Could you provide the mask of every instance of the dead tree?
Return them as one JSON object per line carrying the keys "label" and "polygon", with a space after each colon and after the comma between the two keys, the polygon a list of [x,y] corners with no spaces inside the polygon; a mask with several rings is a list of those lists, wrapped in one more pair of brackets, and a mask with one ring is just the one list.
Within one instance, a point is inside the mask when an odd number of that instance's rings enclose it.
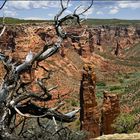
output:
{"label": "dead tree", "polygon": [[[56,43],[52,44],[46,44],[42,49],[41,47],[38,53],[34,54],[31,52],[28,53],[25,59],[25,61],[19,64],[18,62],[14,61],[7,56],[3,53],[0,53],[0,59],[2,62],[4,66],[6,72],[3,78],[0,89],[0,139],[15,139],[15,137],[12,133],[16,126],[14,126],[11,130],[10,126],[12,122],[12,120],[16,115],[17,114],[26,118],[37,118],[39,125],[39,119],[42,118],[47,118],[53,120],[56,125],[56,119],[57,121],[66,122],[71,122],[75,120],[75,115],[79,110],[80,109],[64,114],[59,112],[58,109],[62,104],[60,103],[56,108],[41,107],[33,101],[47,102],[52,99],[52,94],[51,96],[50,91],[57,87],[53,87],[49,89],[47,87],[44,83],[44,81],[50,78],[50,71],[48,71],[48,76],[41,79],[37,79],[36,82],[42,91],[43,92],[37,93],[36,93],[29,91],[26,87],[32,83],[28,82],[30,83],[23,83],[21,77],[22,74],[33,69],[33,65],[37,69],[39,66],[39,62],[40,62],[55,54],[59,48],[60,48],[63,41],[64,40],[70,37],[71,38],[72,36],[67,33],[62,27],[64,22],[70,19],[76,19],[77,22],[80,26],[80,15],[81,15],[85,12],[92,6],[93,2],[92,0],[91,4],[87,8],[80,13],[78,15],[76,12],[79,7],[76,8],[73,14],[70,14],[60,18],[63,13],[67,8],[70,0],[66,0],[68,1],[64,7],[64,2],[65,1],[61,0],[61,11],[55,16],[54,21],[55,21],[54,26],[58,37],[58,41]],[[3,27],[0,34],[0,38],[2,36],[4,32],[6,27],[4,23],[3,22]],[[1,5],[0,11],[4,6],[6,2],[6,0],[2,6]],[[57,132],[57,127],[56,130]]]}

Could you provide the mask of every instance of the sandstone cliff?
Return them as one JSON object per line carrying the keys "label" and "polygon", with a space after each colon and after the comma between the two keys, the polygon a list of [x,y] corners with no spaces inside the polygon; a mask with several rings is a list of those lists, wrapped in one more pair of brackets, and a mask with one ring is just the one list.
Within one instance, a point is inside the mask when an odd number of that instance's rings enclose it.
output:
{"label": "sandstone cliff", "polygon": [[80,105],[81,109],[80,113],[81,129],[86,131],[88,132],[88,136],[87,139],[99,136],[105,134],[111,134],[115,133],[115,131],[112,125],[120,113],[120,110],[119,97],[117,94],[109,93],[105,91],[104,93],[102,106],[99,110],[99,105],[97,104],[96,97],[96,89],[95,91],[96,85],[96,77],[95,73],[94,66],[90,64],[85,64],[83,68],[82,77],[80,88]]}
{"label": "sandstone cliff", "polygon": [[96,100],[95,91],[96,81],[96,77],[93,66],[85,64],[83,68],[83,72],[82,77],[80,88],[80,105],[81,109],[80,116],[81,125],[81,129],[84,130],[88,131],[88,138],[100,136],[100,130],[99,121],[100,117],[99,111]]}
{"label": "sandstone cliff", "polygon": [[111,134],[115,133],[115,131],[112,126],[112,123],[113,125],[115,119],[117,118],[120,113],[119,97],[117,94],[113,94],[106,92],[104,92],[104,96],[102,110],[102,119],[101,123],[102,127],[102,131],[101,129],[102,134]]}
{"label": "sandstone cliff", "polygon": [[[78,96],[80,84],[81,79],[83,80],[83,91],[83,98],[85,101],[86,105],[84,109],[86,113],[84,118],[85,122],[84,126],[86,131],[90,129],[95,132],[97,137],[99,134],[99,124],[96,124],[97,128],[91,126],[88,121],[88,118],[94,117],[93,112],[97,115],[95,119],[98,123],[98,119],[97,101],[95,97],[95,84],[92,78],[96,78],[91,76],[90,77],[89,73],[93,73],[94,77],[94,72],[92,72],[92,67],[85,67],[85,73],[83,73],[84,78],[81,77],[81,71],[84,63],[92,63],[95,67],[93,71],[97,71],[97,81],[99,78],[104,80],[108,79],[117,72],[124,71],[128,71],[132,68],[118,64],[113,64],[112,61],[114,60],[109,60],[103,57],[100,53],[103,53],[117,57],[125,57],[125,51],[130,48],[133,48],[134,45],[140,41],[140,27],[134,26],[127,26],[124,25],[120,26],[104,26],[88,27],[67,29],[68,32],[76,36],[81,35],[81,37],[74,38],[64,41],[60,50],[56,55],[46,60],[41,65],[48,69],[54,70],[52,78],[46,83],[49,86],[58,85],[58,89],[53,92],[53,102],[57,100],[59,95],[63,100],[69,98],[67,99],[72,100],[66,102],[72,105],[74,100],[74,104],[73,107],[78,106],[79,97]],[[34,53],[38,52],[38,50],[42,49],[45,44],[49,44],[55,42],[57,38],[53,26],[45,24],[36,24],[34,25],[26,25],[8,26],[4,34],[0,40],[0,50],[10,56],[19,61],[24,61],[25,57],[30,50]],[[104,119],[108,117],[109,113],[116,107],[118,106],[118,97],[111,97],[109,94],[109,100],[104,100],[104,104],[109,104],[104,113],[105,114]],[[34,78],[43,77],[46,73],[41,69],[37,69],[39,70],[34,71]],[[104,124],[104,129],[106,129],[105,126],[109,123],[110,125],[119,112],[116,108],[116,114],[111,120],[107,120]],[[30,75],[23,75],[24,80],[30,80]],[[0,64],[1,69],[0,70],[0,78],[1,80],[4,72]],[[64,110],[69,110],[71,105],[67,105],[67,107],[64,107]],[[37,90],[34,84],[31,88],[31,90]],[[109,132],[104,133],[112,133],[109,127]],[[87,78],[88,74],[90,78],[90,80]],[[90,111],[91,108],[95,108],[94,109]],[[114,105],[113,109],[111,105]],[[96,123],[93,121],[94,125]]]}

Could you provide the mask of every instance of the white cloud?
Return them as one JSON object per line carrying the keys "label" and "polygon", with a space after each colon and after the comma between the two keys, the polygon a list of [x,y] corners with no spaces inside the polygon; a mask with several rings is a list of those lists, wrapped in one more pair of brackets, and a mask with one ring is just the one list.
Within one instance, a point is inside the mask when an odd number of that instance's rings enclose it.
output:
{"label": "white cloud", "polygon": [[7,7],[10,8],[8,7],[15,9],[30,9],[30,1],[8,1]]}
{"label": "white cloud", "polygon": [[118,13],[120,9],[128,8],[133,9],[135,9],[140,8],[140,2],[136,1],[138,2],[134,1],[136,2],[132,1],[120,1],[116,2],[117,3],[113,6],[109,6],[108,8],[110,9],[109,14],[114,14]]}
{"label": "white cloud", "polygon": [[17,15],[16,11],[4,10],[4,15],[7,17],[15,17]]}
{"label": "white cloud", "polygon": [[103,12],[101,11],[97,11],[96,14],[99,15],[103,15]]}
{"label": "white cloud", "polygon": [[83,14],[87,16],[92,14],[94,10],[93,8],[89,8],[91,9],[87,9],[89,10],[85,12],[85,13]]}
{"label": "white cloud", "polygon": [[121,1],[117,2],[117,3],[120,8],[130,8],[135,9],[140,8],[140,2],[139,1],[135,2],[131,1]]}
{"label": "white cloud", "polygon": [[65,13],[70,14],[72,14],[72,11],[68,10],[66,10]]}
{"label": "white cloud", "polygon": [[14,0],[6,2],[8,3],[7,6],[8,8],[19,9],[17,10],[21,9],[25,9],[28,10],[26,9],[37,8],[45,8],[43,9],[50,7],[56,7],[54,8],[60,7],[60,2],[58,1],[22,1],[24,0],[20,1],[15,1]]}
{"label": "white cloud", "polygon": [[41,1],[35,2],[37,1],[31,1],[30,3],[30,7],[37,8],[47,8],[49,4],[48,5],[49,1]]}
{"label": "white cloud", "polygon": [[110,9],[109,14],[115,14],[119,12],[119,9],[116,5],[114,8]]}
{"label": "white cloud", "polygon": [[47,15],[52,18],[53,17],[56,15],[50,13],[48,14]]}
{"label": "white cloud", "polygon": [[122,9],[129,8],[130,12],[132,9],[136,9],[140,8],[140,1],[135,1],[131,0],[127,1],[123,0],[124,1],[112,1],[112,4],[111,5],[107,4],[103,7],[102,8],[100,11],[96,10],[97,11],[96,14],[99,15],[104,14],[104,12],[107,14],[112,14],[113,15],[119,13]]}

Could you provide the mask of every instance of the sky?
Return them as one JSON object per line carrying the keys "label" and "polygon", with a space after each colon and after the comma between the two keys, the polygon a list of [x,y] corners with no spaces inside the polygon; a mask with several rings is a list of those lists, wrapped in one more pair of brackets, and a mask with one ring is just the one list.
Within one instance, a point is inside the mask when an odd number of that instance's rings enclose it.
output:
{"label": "sky", "polygon": [[[46,20],[54,19],[54,16],[61,10],[60,5],[60,1],[58,0],[44,0],[46,1],[38,0],[31,1],[29,0],[25,0],[27,1],[22,0],[18,1],[19,0],[8,0],[8,1],[2,10],[0,10],[0,16],[3,16],[3,14],[8,17],[11,17],[23,19],[37,19]],[[126,1],[120,0],[95,0],[92,7],[85,13],[82,16],[82,18],[87,18],[106,19],[113,19],[111,18],[120,19],[129,19],[133,20],[136,19],[140,20],[140,0],[124,0]],[[90,0],[71,0],[67,9],[63,15],[63,16],[68,14],[73,13],[74,9],[81,5],[78,9],[77,12],[78,13],[82,12],[91,2]],[[4,0],[0,0],[0,5],[2,5],[3,1]],[[64,4],[66,4],[65,1]]]}

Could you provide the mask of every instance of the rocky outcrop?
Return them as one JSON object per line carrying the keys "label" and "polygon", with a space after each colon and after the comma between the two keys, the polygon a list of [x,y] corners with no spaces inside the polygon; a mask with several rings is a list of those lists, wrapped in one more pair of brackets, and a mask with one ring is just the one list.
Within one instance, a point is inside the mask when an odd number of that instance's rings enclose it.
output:
{"label": "rocky outcrop", "polygon": [[[73,47],[78,54],[84,58],[86,58],[92,55],[92,53],[98,51],[111,53],[117,55],[122,55],[125,49],[131,47],[140,41],[140,27],[138,26],[133,26],[119,25],[113,26],[103,25],[105,26],[86,27],[86,26],[67,29],[68,34],[72,35],[71,39],[67,45],[67,47],[69,46],[73,46]],[[6,31],[6,32],[0,40],[0,49],[4,49],[8,50],[9,49],[13,51],[15,50],[13,49],[19,49],[19,42],[22,43],[26,38],[26,41],[29,45],[32,41],[32,44],[41,45],[42,47],[42,42],[50,44],[56,42],[57,37],[54,29],[53,26],[42,24],[40,25],[28,25],[28,27],[25,25],[18,25],[14,27],[9,26]],[[62,51],[62,56],[64,55],[63,52],[65,51]],[[64,46],[66,46],[66,43],[64,43]],[[30,36],[31,40],[28,39]],[[40,39],[38,38],[40,35]]]}
{"label": "rocky outcrop", "polygon": [[102,128],[101,130],[102,134],[111,134],[115,133],[115,131],[112,126],[113,123],[116,118],[120,113],[119,97],[117,94],[113,94],[106,92],[104,92],[103,106],[102,109],[102,116],[101,120],[102,118],[101,125],[102,123]]}
{"label": "rocky outcrop", "polygon": [[73,47],[80,56],[82,56],[82,58],[87,58],[93,55],[91,54],[94,52],[100,51],[98,52],[104,52],[118,56],[122,56],[123,58],[126,48],[132,47],[140,41],[140,27],[135,26],[119,25],[113,26],[103,25],[105,26],[86,27],[83,26],[83,28],[73,28],[70,30],[68,30],[69,34],[73,34],[75,37],[81,34],[83,35],[79,38],[72,38],[72,45]]}
{"label": "rocky outcrop", "polygon": [[108,46],[110,47],[116,45],[116,41],[119,40],[121,50],[122,49],[125,47],[125,48],[129,46],[135,42],[137,42],[140,38],[139,32],[139,28],[135,26],[120,25],[118,26],[111,26],[105,25],[107,26],[101,26],[95,27],[90,29],[94,35],[93,38],[94,36],[94,43],[98,45],[104,46]]}
{"label": "rocky outcrop", "polygon": [[10,30],[6,31],[6,35],[5,33],[2,39],[0,39],[0,47],[3,51],[5,49],[6,50],[10,50],[14,51],[16,46],[15,40],[16,34],[16,32],[11,31],[13,30]]}
{"label": "rocky outcrop", "polygon": [[[49,82],[50,86],[55,85],[55,84],[59,85],[58,92],[56,90],[54,95],[58,96],[59,92],[64,95],[70,91],[73,91],[73,95],[74,94],[79,92],[79,81],[80,77],[79,70],[83,67],[83,62],[92,62],[97,64],[99,69],[104,70],[111,73],[111,66],[112,64],[107,61],[104,61],[103,57],[96,54],[96,51],[111,53],[117,55],[122,54],[124,49],[131,47],[136,43],[140,41],[140,27],[130,26],[102,26],[77,28],[70,28],[68,32],[74,36],[75,36],[68,41],[64,41],[60,50],[56,55],[48,59],[43,63],[40,64],[48,69],[54,70],[54,76]],[[30,50],[34,53],[39,51],[46,43],[50,44],[56,42],[57,37],[53,26],[43,24],[41,25],[24,25],[12,27],[8,26],[5,33],[0,39],[0,50],[5,53],[11,57],[20,61],[24,61],[27,54]],[[81,97],[81,108],[82,106],[81,115],[81,119],[82,123],[81,128],[92,133],[89,135],[94,137],[100,135],[99,124],[99,113],[97,107],[97,103],[95,99],[95,76],[93,67],[90,65],[85,65],[82,76],[83,78],[81,82],[81,89],[80,93]],[[119,112],[119,108],[118,99],[115,95],[109,94],[104,96],[104,97],[102,129],[102,133],[113,133],[113,129],[111,125]],[[45,75],[44,71],[40,69],[34,72],[36,77],[40,77]],[[0,80],[4,73],[0,63],[1,70],[0,68]],[[30,75],[23,75],[26,81],[30,80]],[[120,69],[120,66],[114,65],[113,66],[112,70]],[[31,90],[36,91],[36,87],[33,86]],[[92,57],[92,59],[84,59],[89,57]],[[77,36],[82,35],[82,38]]]}
{"label": "rocky outcrop", "polygon": [[130,134],[114,134],[110,135],[112,134],[108,135],[104,135],[97,138],[91,139],[89,140],[139,140],[140,138],[140,133],[134,133]]}
{"label": "rocky outcrop", "polygon": [[[65,39],[59,51],[55,55],[40,63],[38,64],[49,70],[52,70],[53,72],[50,79],[48,80],[47,80],[46,84],[49,88],[58,85],[58,87],[56,90],[52,91],[53,97],[52,103],[48,103],[53,106],[56,101],[57,103],[58,97],[63,99],[66,98],[70,98],[71,94],[74,95],[75,93],[79,93],[79,80],[81,79],[80,70],[80,68],[81,70],[83,65],[83,61],[79,56],[79,55],[74,49],[70,43],[66,40]],[[11,26],[13,25],[8,25],[4,33],[0,38],[0,52],[4,53],[11,58],[16,59],[20,63],[24,62],[27,55],[29,51],[32,51],[33,53],[34,54],[43,49],[44,45],[47,44],[55,43],[57,39],[56,33],[55,32],[54,27],[46,24],[28,25],[24,24],[26,25],[19,25]],[[31,82],[38,78],[40,78],[47,75],[48,73],[43,70],[42,68],[37,68],[39,69],[35,69],[30,73],[26,73],[21,76],[22,80],[25,82]],[[10,42],[9,36],[13,37],[14,36],[15,45],[13,49],[13,50],[8,48],[7,46],[7,42]],[[29,88],[29,89],[34,92],[38,92],[40,89],[34,81]],[[5,72],[3,68],[1,67],[3,66],[0,61],[0,83],[2,80],[2,78]],[[65,112],[69,112],[69,108],[72,108],[71,103],[70,101],[66,106]],[[10,32],[10,35],[7,34]],[[9,46],[12,47],[12,45]]]}
{"label": "rocky outcrop", "polygon": [[[98,107],[96,100],[95,92],[96,74],[95,76],[93,65],[87,64],[85,64],[83,68],[82,78],[81,82],[80,91],[80,102],[81,110],[80,114],[81,128],[83,130],[85,130],[89,132],[88,138],[93,138],[103,134],[112,134],[116,132],[112,126],[113,123],[116,118],[120,113],[119,96],[116,94],[105,92],[104,91],[103,104],[101,109],[101,113],[99,110]],[[98,121],[101,119],[101,122]]]}
{"label": "rocky outcrop", "polygon": [[80,114],[81,128],[83,130],[85,130],[89,132],[88,138],[87,139],[92,137],[96,137],[100,135],[99,118],[99,113],[96,100],[95,94],[95,90],[96,76],[94,72],[94,68],[93,65],[87,64],[85,64],[83,68],[82,78],[81,82],[80,91],[80,102],[81,110]]}

